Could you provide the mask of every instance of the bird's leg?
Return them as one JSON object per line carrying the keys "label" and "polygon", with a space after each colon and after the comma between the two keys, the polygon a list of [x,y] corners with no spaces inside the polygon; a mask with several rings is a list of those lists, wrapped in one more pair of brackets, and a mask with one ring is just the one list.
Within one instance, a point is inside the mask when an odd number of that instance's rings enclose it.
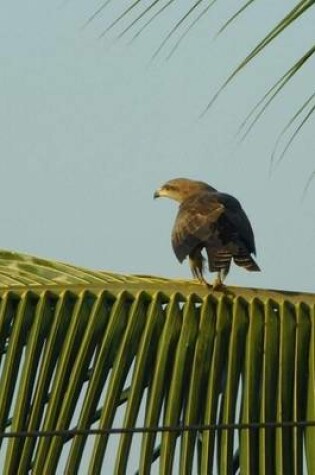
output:
{"label": "bird's leg", "polygon": [[229,267],[225,268],[221,268],[219,272],[218,271],[217,276],[215,279],[213,283],[213,290],[221,290],[225,288],[225,286],[223,283],[229,271]]}
{"label": "bird's leg", "polygon": [[212,286],[214,291],[215,290],[219,290],[224,286],[222,282],[220,270],[217,274],[216,278],[214,280]]}
{"label": "bird's leg", "polygon": [[192,274],[199,282],[209,287],[209,283],[206,280],[203,275],[203,262],[204,260],[202,256],[201,252],[199,252],[189,256],[189,263]]}
{"label": "bird's leg", "polygon": [[200,283],[205,285],[205,286],[209,288],[210,286],[211,288],[211,286],[204,277],[202,273],[201,272],[199,276],[197,276],[197,277]]}
{"label": "bird's leg", "polygon": [[223,284],[224,281],[228,274],[230,267],[230,262],[228,266],[228,267],[220,269],[220,276],[222,284]]}

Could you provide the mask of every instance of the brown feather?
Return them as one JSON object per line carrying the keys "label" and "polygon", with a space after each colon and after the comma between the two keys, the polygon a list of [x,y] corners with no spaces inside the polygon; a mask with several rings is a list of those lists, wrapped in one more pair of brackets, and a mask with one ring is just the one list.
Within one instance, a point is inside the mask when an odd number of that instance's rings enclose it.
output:
{"label": "brown feather", "polygon": [[172,179],[156,192],[155,196],[164,196],[174,199],[180,203],[178,212],[172,232],[172,245],[177,259],[181,262],[188,256],[193,276],[204,282],[203,271],[204,259],[202,255],[202,249],[206,250],[210,272],[218,271],[219,275],[219,284],[223,281],[229,270],[232,260],[238,265],[249,271],[260,271],[259,267],[250,254],[256,253],[254,234],[249,219],[237,199],[230,195],[219,192],[205,183],[187,179]]}

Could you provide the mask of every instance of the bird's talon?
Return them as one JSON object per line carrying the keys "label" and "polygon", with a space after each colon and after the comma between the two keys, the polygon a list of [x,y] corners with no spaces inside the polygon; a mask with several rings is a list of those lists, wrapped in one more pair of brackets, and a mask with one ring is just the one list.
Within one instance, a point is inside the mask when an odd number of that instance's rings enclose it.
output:
{"label": "bird's talon", "polygon": [[226,287],[221,280],[215,280],[213,283],[212,287],[214,291],[223,291],[227,288]]}
{"label": "bird's talon", "polygon": [[221,283],[222,284],[216,284],[212,286],[214,291],[224,291],[226,290],[226,286],[225,285]]}

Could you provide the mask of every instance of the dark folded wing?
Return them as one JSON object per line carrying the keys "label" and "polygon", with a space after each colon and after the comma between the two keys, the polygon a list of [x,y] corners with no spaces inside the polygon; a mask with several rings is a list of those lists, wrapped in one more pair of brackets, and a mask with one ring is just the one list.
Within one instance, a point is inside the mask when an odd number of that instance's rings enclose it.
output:
{"label": "dark folded wing", "polygon": [[188,199],[180,206],[172,232],[172,245],[177,259],[181,262],[193,251],[195,247],[209,240],[212,236],[215,239],[214,225],[225,210],[224,205],[214,198],[212,193],[201,193]]}
{"label": "dark folded wing", "polygon": [[256,253],[255,243],[253,230],[249,220],[245,212],[241,206],[237,199],[230,195],[222,193],[218,193],[218,200],[224,205],[225,209],[224,217],[232,224],[241,240],[245,245],[247,249],[250,253]]}

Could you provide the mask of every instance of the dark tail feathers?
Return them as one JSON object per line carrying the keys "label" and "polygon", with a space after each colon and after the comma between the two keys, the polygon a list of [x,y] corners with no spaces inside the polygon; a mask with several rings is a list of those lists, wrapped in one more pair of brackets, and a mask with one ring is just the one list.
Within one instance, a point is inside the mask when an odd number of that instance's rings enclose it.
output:
{"label": "dark tail feathers", "polygon": [[243,253],[239,253],[239,254],[233,256],[234,261],[238,266],[243,267],[247,270],[250,271],[260,271],[259,267],[252,257],[248,254]]}

